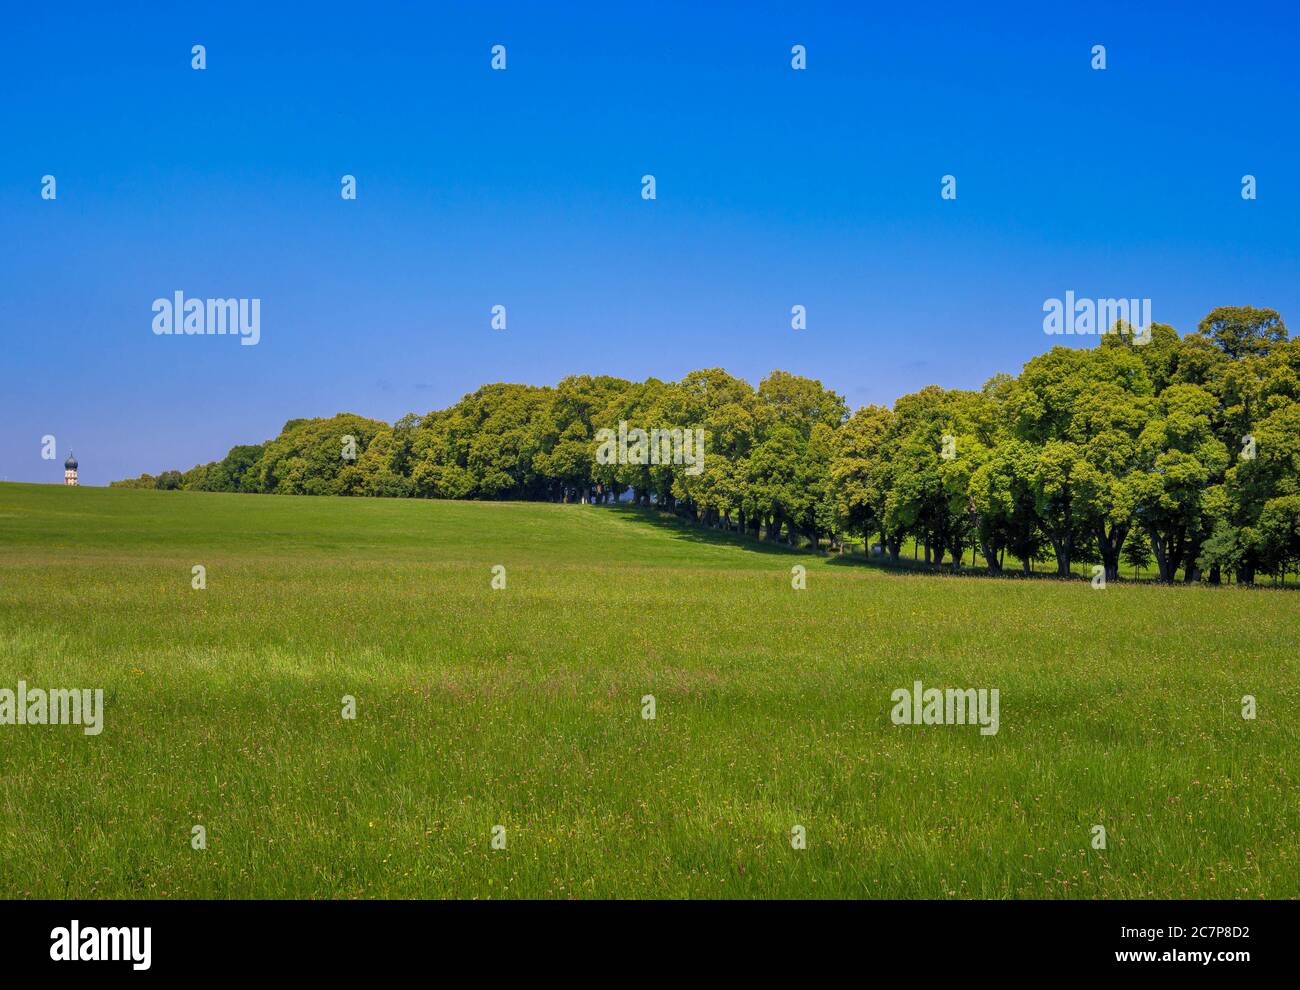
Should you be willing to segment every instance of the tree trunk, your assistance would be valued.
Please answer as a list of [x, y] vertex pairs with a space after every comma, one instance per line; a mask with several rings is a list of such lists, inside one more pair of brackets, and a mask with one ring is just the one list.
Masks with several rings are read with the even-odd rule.
[[1068, 577], [1072, 575], [1069, 547], [1064, 541], [1058, 541], [1054, 539], [1052, 540], [1057, 566], [1057, 575], [1060, 577]]
[[1000, 573], [1002, 569], [1002, 563], [999, 549], [987, 543], [984, 543], [981, 548], [986, 560], [986, 568], [989, 573]]
[[1174, 581], [1177, 569], [1182, 557], [1181, 535], [1177, 534], [1166, 536], [1153, 531], [1149, 535], [1158, 570], [1158, 582], [1163, 583], [1170, 583]]
[[1128, 532], [1129, 526], [1112, 526], [1108, 533], [1104, 523], [1098, 527], [1097, 536], [1099, 550], [1103, 561], [1105, 581], [1119, 580], [1120, 555]]

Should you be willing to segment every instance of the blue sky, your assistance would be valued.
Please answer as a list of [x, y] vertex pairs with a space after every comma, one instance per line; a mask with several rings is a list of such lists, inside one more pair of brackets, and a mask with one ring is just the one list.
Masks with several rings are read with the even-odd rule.
[[[1293, 68], [1300, 16], [1285, 5], [1155, 4], [896, 5], [699, 3], [316, 4], [310, 16], [266, 4], [23, 6], [6, 10], [0, 49], [0, 315], [5, 357], [0, 394], [0, 479], [56, 482], [71, 449], [88, 484], [220, 458], [231, 445], [271, 438], [287, 419], [350, 411], [385, 419], [445, 406], [486, 381], [553, 383], [571, 372], [671, 378], [717, 365], [755, 382], [776, 367], [818, 378], [857, 405], [884, 402], [929, 383], [971, 388], [1047, 349], [1041, 306], [1052, 296], [1150, 297], [1154, 319], [1187, 332], [1215, 305], [1262, 304], [1300, 321], [1300, 84]], [[166, 338], [151, 333], [152, 301], [181, 289], [188, 295], [262, 299], [261, 343], [251, 348], [225, 337]], [[58, 437], [58, 463], [40, 460], [43, 435]], [[490, 308], [507, 306], [509, 330], [490, 330]], [[808, 330], [789, 329], [793, 304], [807, 306]], [[790, 69], [791, 45], [807, 46], [807, 71]], [[357, 176], [357, 201], [340, 199], [341, 175]], [[490, 70], [492, 45], [506, 45], [508, 70]], [[1241, 175], [1257, 176], [1258, 200], [1241, 199]], [[655, 174], [658, 199], [642, 201], [640, 177]], [[1090, 69], [1092, 45], [1107, 46], [1107, 70]], [[206, 45], [207, 69], [191, 70], [191, 45]], [[957, 177], [957, 200], [940, 199], [942, 175]], [[44, 174], [57, 177], [57, 200], [40, 198]]]

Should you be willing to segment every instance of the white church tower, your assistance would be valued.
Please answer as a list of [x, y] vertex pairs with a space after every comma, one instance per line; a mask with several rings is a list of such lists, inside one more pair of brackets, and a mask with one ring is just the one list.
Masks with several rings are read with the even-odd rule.
[[74, 456], [70, 456], [65, 462], [65, 486], [78, 486], [78, 463]]

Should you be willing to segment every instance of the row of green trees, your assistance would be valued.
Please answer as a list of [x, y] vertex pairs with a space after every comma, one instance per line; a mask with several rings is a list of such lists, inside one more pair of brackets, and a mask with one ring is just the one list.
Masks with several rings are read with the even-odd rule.
[[[574, 375], [553, 387], [486, 385], [448, 409], [386, 423], [349, 414], [289, 422], [273, 441], [236, 447], [219, 462], [116, 484], [210, 491], [476, 499], [638, 501], [707, 525], [776, 540], [838, 543], [860, 535], [896, 561], [904, 544], [914, 539], [934, 565], [978, 552], [990, 570], [1051, 559], [1063, 576], [1077, 563], [1098, 563], [1115, 580], [1122, 560], [1141, 567], [1153, 555], [1160, 580], [1219, 581], [1229, 572], [1247, 584], [1259, 574], [1283, 575], [1300, 563], [1300, 338], [1292, 342], [1278, 313], [1246, 306], [1216, 309], [1188, 336], [1156, 323], [1141, 338], [1119, 323], [1092, 349], [1058, 347], [1030, 361], [1019, 376], [997, 375], [978, 392], [929, 386], [886, 407], [870, 405], [849, 414], [845, 399], [813, 380], [776, 370], [756, 388], [718, 368], [695, 371], [675, 383]], [[598, 432], [623, 423], [644, 429], [704, 429], [704, 464], [600, 463]]]

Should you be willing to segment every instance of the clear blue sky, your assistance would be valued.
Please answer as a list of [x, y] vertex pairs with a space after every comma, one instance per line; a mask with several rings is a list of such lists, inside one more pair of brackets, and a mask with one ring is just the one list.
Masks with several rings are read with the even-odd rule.
[[[0, 38], [0, 309], [4, 362], [0, 400], [0, 478], [56, 482], [71, 448], [88, 484], [221, 458], [231, 445], [273, 437], [286, 419], [351, 411], [384, 419], [445, 406], [486, 381], [553, 383], [571, 372], [670, 378], [716, 365], [755, 382], [775, 367], [818, 378], [857, 405], [892, 400], [927, 383], [971, 388], [1043, 351], [1042, 302], [1065, 294], [1151, 297], [1154, 318], [1188, 332], [1216, 304], [1270, 305], [1300, 328], [1300, 17], [1289, 4], [870, 5], [822, 3], [695, 3], [373, 3], [296, 9], [267, 3], [10, 5]], [[153, 336], [151, 301], [174, 293], [262, 299], [261, 342]], [[59, 438], [59, 462], [40, 460], [42, 435]], [[789, 329], [791, 305], [807, 306], [809, 330]], [[489, 309], [507, 305], [509, 330], [491, 331]], [[492, 45], [507, 45], [508, 70], [490, 71]], [[1258, 201], [1239, 196], [1244, 173], [1258, 176]], [[339, 178], [357, 176], [358, 200], [340, 199]], [[807, 71], [789, 68], [794, 43], [808, 47]], [[641, 200], [640, 177], [657, 176], [658, 200]], [[939, 198], [942, 175], [957, 176], [957, 201]], [[191, 45], [207, 46], [207, 70], [191, 70]], [[43, 174], [57, 176], [57, 201], [40, 199]], [[1107, 70], [1090, 69], [1092, 45], [1107, 46]]]

